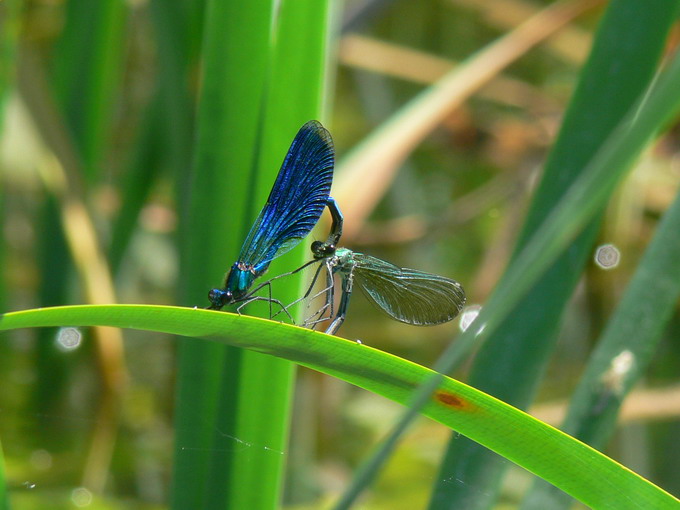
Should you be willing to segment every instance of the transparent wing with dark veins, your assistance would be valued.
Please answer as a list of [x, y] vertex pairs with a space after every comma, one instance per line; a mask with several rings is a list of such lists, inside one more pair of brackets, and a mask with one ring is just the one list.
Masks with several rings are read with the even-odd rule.
[[395, 320], [414, 325], [434, 325], [450, 321], [458, 315], [464, 306], [466, 298], [464, 290], [458, 282], [445, 277], [411, 269], [399, 267], [371, 256], [355, 252], [353, 256], [356, 265], [354, 269], [354, 283], [359, 286], [368, 298]]
[[287, 154], [266, 203], [250, 231], [241, 249], [239, 261], [251, 265], [267, 262], [289, 250], [307, 236], [319, 219], [325, 207], [331, 188], [334, 163], [334, 151], [331, 137], [327, 130], [317, 121], [310, 121], [303, 125], [295, 137]]

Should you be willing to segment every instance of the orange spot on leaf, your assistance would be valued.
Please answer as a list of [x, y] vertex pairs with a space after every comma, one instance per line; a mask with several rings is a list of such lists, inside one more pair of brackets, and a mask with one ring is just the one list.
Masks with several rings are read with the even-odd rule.
[[459, 409], [465, 409], [470, 407], [470, 403], [458, 395], [452, 393], [448, 391], [437, 390], [434, 394], [435, 400], [444, 405], [448, 407]]

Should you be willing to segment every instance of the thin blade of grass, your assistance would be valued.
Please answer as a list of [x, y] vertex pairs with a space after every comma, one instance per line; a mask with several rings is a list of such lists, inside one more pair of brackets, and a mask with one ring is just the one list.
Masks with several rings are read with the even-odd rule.
[[[619, 305], [613, 315], [595, 349], [572, 397], [567, 416], [560, 429], [596, 448], [603, 448], [614, 431], [621, 404], [634, 385], [642, 377], [654, 354], [663, 331], [674, 311], [680, 295], [680, 193], [664, 216]], [[571, 499], [564, 493], [539, 480], [526, 498], [522, 508], [528, 509], [563, 508], [569, 506]]]
[[[166, 161], [163, 156], [170, 143], [162, 136], [164, 123], [167, 122], [163, 114], [161, 101], [156, 97], [150, 105], [142, 122], [126, 173], [119, 185], [121, 192], [122, 203], [112, 227], [111, 240], [108, 252], [108, 258], [113, 274], [117, 274], [135, 231], [141, 210], [146, 203], [150, 191], [157, 178], [162, 165]], [[188, 159], [187, 153], [184, 159]]]
[[[611, 146], [618, 143], [610, 135], [652, 78], [664, 46], [665, 38], [677, 11], [677, 3], [659, 2], [649, 5], [641, 17], [636, 1], [622, 0], [611, 3], [598, 31], [592, 53], [582, 75], [530, 209], [517, 249], [529, 254], [528, 239], [535, 246], [542, 243], [547, 251], [559, 246], [567, 247], [566, 238], [574, 242], [559, 257], [520, 303], [506, 313], [506, 318], [478, 353], [470, 374], [471, 384], [519, 407], [525, 407], [530, 402], [554, 344], [562, 312], [579, 278], [599, 225], [599, 213], [614, 187], [637, 153], [631, 153], [620, 141], [629, 137], [638, 152], [661, 125], [633, 124], [628, 132], [625, 127], [619, 129], [618, 150]], [[464, 482], [459, 484], [437, 483], [430, 508], [485, 508], [494, 500], [504, 467], [499, 458], [471, 441], [452, 438], [437, 480], [445, 480], [453, 473]], [[513, 284], [509, 279], [521, 262], [518, 255], [486, 307], [491, 310], [492, 303], [507, 299], [501, 292], [521, 283], [519, 278]], [[580, 218], [565, 216], [566, 208], [554, 209], [561, 196], [560, 208], [570, 199], [573, 205], [584, 199], [584, 209], [571, 211]], [[552, 209], [562, 220], [549, 223], [553, 227], [562, 225], [562, 232], [543, 223]], [[609, 141], [591, 164], [587, 164], [609, 136]], [[630, 38], [624, 46], [616, 35], [622, 32]], [[542, 241], [538, 236], [539, 229], [546, 236]], [[578, 186], [568, 187], [578, 177]], [[538, 266], [524, 266], [533, 272]], [[634, 122], [634, 116], [628, 116], [628, 122]], [[551, 247], [545, 241], [554, 239]], [[457, 340], [463, 348], [463, 338]], [[660, 106], [657, 95], [655, 105]]]
[[189, 89], [191, 70], [198, 57], [196, 48], [191, 45], [191, 28], [192, 12], [200, 11], [201, 3], [196, 1], [187, 6], [182, 2], [165, 2], [154, 0], [150, 4], [155, 29], [159, 60], [159, 76], [156, 83], [156, 93], [148, 106], [132, 152], [132, 156], [121, 185], [122, 205], [113, 226], [109, 257], [111, 268], [116, 272], [126, 251], [138, 221], [141, 210], [152, 187], [164, 169], [170, 171], [180, 184], [177, 189], [186, 189], [190, 173], [186, 170], [191, 166], [194, 113]]
[[83, 162], [83, 177], [86, 183], [93, 184], [99, 180], [108, 142], [114, 105], [114, 96], [120, 84], [124, 46], [123, 39], [128, 5], [118, 0], [105, 0], [94, 2], [87, 0], [72, 0], [67, 3], [66, 25], [59, 41], [54, 60], [54, 80], [56, 93]]
[[[235, 260], [251, 219], [248, 214], [257, 125], [269, 52], [272, 3], [266, 0], [247, 3], [211, 0], [206, 3], [203, 46], [200, 54], [203, 64], [194, 161], [189, 185], [178, 178], [179, 203], [186, 204], [184, 214], [180, 214], [181, 301], [191, 305], [206, 306], [208, 289], [219, 284], [223, 274]], [[223, 491], [238, 491], [228, 485], [220, 490], [218, 479], [227, 480], [240, 466], [234, 462], [234, 453], [252, 441], [249, 437], [239, 437], [234, 431], [239, 417], [238, 384], [241, 367], [241, 352], [232, 347], [181, 340], [179, 345], [175, 424], [175, 454], [171, 507], [177, 510], [189, 508], [230, 508], [228, 496]], [[245, 449], [258, 457], [250, 460], [265, 470], [261, 463], [263, 450]], [[232, 391], [229, 395], [223, 394], [223, 388]]]
[[6, 0], [0, 6], [0, 135], [4, 125], [4, 120], [5, 106], [10, 92], [14, 85], [16, 72], [15, 61], [16, 63], [18, 42], [21, 20], [20, 15], [22, 2], [19, 0]]
[[9, 510], [9, 501], [7, 491], [5, 475], [5, 467], [4, 456], [1, 441], [0, 444], [0, 510]]

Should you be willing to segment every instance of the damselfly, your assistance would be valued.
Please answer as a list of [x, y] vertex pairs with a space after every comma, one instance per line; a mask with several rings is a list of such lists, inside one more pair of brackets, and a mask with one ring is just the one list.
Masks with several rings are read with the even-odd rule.
[[334, 149], [330, 133], [317, 121], [309, 121], [300, 128], [290, 147], [265, 205], [261, 211], [242, 246], [238, 259], [230, 269], [222, 289], [215, 288], [209, 291], [210, 309], [218, 310], [228, 304], [243, 303], [238, 309], [255, 300], [264, 300], [282, 305], [278, 300], [263, 296], [255, 296], [256, 292], [265, 286], [270, 286], [270, 280], [251, 290], [254, 281], [266, 272], [272, 260], [288, 251], [302, 240], [316, 224], [326, 206], [330, 209], [333, 220], [330, 235], [325, 243], [318, 242], [319, 253], [334, 252], [341, 234], [342, 219], [333, 199], [329, 196], [334, 168]]
[[[326, 294], [326, 304], [306, 321], [306, 325], [313, 327], [326, 319], [332, 321], [325, 333], [335, 334], [345, 320], [350, 298], [355, 285], [361, 289], [368, 299], [395, 320], [414, 325], [435, 325], [450, 321], [460, 313], [466, 301], [464, 289], [458, 282], [445, 277], [413, 269], [402, 268], [372, 256], [342, 248], [334, 249], [329, 247], [328, 243], [314, 242], [311, 247], [316, 259], [323, 262], [327, 271], [328, 285], [320, 294]], [[333, 310], [335, 275], [340, 275], [342, 282], [342, 293], [336, 314]], [[312, 284], [304, 297], [309, 295], [314, 284], [324, 266], [320, 266], [315, 275]]]

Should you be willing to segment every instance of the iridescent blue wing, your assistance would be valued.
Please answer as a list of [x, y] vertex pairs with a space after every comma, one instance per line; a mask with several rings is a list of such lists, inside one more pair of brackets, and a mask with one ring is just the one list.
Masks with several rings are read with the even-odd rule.
[[241, 249], [239, 261], [252, 266], [268, 262], [289, 250], [307, 236], [319, 219], [326, 205], [331, 188], [334, 165], [334, 150], [331, 135], [319, 122], [312, 120], [303, 125], [295, 137], [287, 154], [266, 203], [250, 231]]
[[354, 252], [353, 257], [356, 264], [353, 271], [355, 284], [359, 286], [368, 298], [395, 320], [414, 325], [433, 325], [450, 321], [460, 313], [466, 300], [464, 290], [458, 282], [445, 277], [407, 268], [402, 268], [371, 256]]

